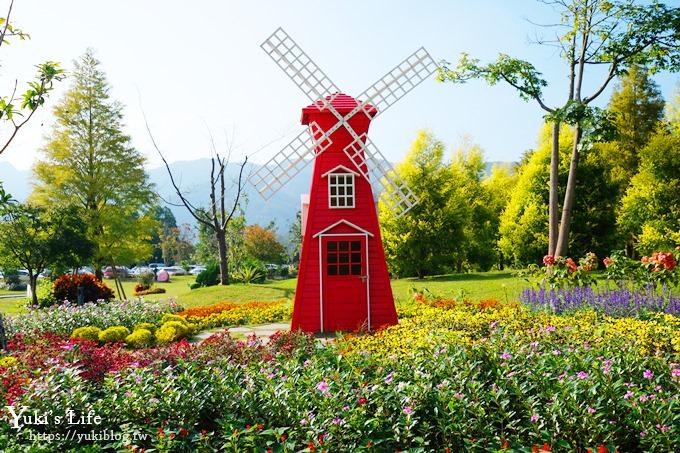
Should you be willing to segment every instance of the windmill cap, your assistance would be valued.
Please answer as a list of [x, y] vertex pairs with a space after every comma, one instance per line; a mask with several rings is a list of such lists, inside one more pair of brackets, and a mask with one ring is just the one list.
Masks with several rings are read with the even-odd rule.
[[[358, 100], [348, 95], [341, 93], [337, 93], [325, 97], [326, 101], [330, 101], [331, 106], [339, 113], [343, 116], [355, 109], [361, 103]], [[309, 124], [309, 115], [327, 110], [326, 104], [320, 100], [302, 109], [302, 114], [301, 123], [305, 125]], [[369, 116], [372, 117], [376, 115], [377, 111], [376, 107], [370, 104], [365, 104], [364, 109]]]

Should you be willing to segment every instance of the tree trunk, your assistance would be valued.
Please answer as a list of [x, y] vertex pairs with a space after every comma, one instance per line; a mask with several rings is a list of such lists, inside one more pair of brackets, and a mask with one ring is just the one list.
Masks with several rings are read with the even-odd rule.
[[220, 279], [220, 283], [223, 285], [229, 285], [228, 257], [227, 253], [227, 249], [226, 232], [224, 228], [219, 228], [215, 231], [218, 247], [219, 258], [220, 264], [220, 270], [221, 274]]
[[34, 275], [30, 271], [29, 278], [29, 285], [31, 292], [31, 305], [36, 307], [40, 304], [39, 303], [36, 291], [37, 287], [37, 283], [38, 275]]
[[574, 144], [573, 144], [571, 161], [565, 193], [565, 197], [562, 209], [562, 214], [555, 256], [566, 256], [568, 247], [570, 230], [571, 214], [575, 196], [576, 176], [579, 162], [580, 148], [580, 143], [582, 136], [582, 128], [577, 124], [575, 130]]
[[558, 183], [560, 154], [559, 149], [559, 144], [560, 122], [554, 122], [552, 129], [552, 143], [550, 167], [549, 200], [549, 244], [548, 255], [555, 255], [558, 238]]

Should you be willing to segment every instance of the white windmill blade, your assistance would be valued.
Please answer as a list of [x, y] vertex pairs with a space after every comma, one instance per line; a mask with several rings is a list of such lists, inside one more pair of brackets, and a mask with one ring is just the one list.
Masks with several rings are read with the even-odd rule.
[[385, 157], [367, 136], [365, 133], [343, 150], [348, 157], [354, 164], [356, 168], [380, 194], [380, 198], [395, 216], [401, 217], [420, 201], [417, 197], [389, 163]]
[[261, 47], [302, 91], [313, 101], [321, 101], [326, 103], [325, 96], [340, 92], [340, 90], [280, 26], [269, 38], [262, 43]]
[[[377, 108], [377, 112], [374, 117], [380, 114], [402, 97], [422, 82], [437, 70], [437, 64], [422, 46], [379, 80], [369, 87], [356, 98], [360, 100], [362, 109], [367, 105], [372, 105]], [[351, 116], [352, 112], [346, 116]]]
[[[249, 181], [266, 201], [271, 198], [277, 191], [305, 168], [312, 161], [310, 157], [314, 156], [314, 149], [319, 154], [326, 150], [332, 143], [331, 139], [325, 135], [314, 121], [310, 126], [310, 131], [304, 130], [266, 163], [250, 176]], [[310, 144], [310, 133], [313, 139]]]

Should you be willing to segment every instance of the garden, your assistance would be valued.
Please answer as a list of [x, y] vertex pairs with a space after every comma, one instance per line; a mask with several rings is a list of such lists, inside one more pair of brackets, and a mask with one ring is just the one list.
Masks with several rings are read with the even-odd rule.
[[[407, 296], [398, 301], [399, 324], [369, 332], [345, 332], [325, 341], [301, 332], [279, 332], [268, 338], [233, 336], [226, 327], [272, 323], [291, 319], [291, 300], [221, 302], [183, 306], [181, 298], [114, 300], [79, 305], [66, 301], [4, 317], [8, 351], [0, 357], [2, 412], [0, 450], [9, 452], [42, 451], [164, 451], [168, 452], [257, 451], [262, 452], [429, 451], [575, 451], [579, 452], [680, 451], [680, 329], [677, 262], [680, 250], [634, 261], [616, 253], [604, 260], [606, 269], [596, 272], [597, 258], [588, 255], [579, 261], [546, 256], [543, 265], [511, 280], [522, 292], [505, 292], [510, 278], [493, 287], [497, 296], [470, 297], [469, 290], [446, 291], [465, 280], [464, 276], [436, 284], [434, 280], [396, 280], [397, 294], [410, 285]], [[479, 286], [479, 275], [471, 274], [471, 287]]]

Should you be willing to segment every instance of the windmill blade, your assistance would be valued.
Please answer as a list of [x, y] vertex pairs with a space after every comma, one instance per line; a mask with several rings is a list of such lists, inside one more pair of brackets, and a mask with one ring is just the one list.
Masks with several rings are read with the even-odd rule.
[[313, 101], [320, 100], [325, 103], [325, 96], [340, 92], [338, 88], [280, 26], [270, 37], [262, 43], [261, 47], [301, 90]]
[[[357, 97], [361, 102], [361, 110], [368, 104], [375, 106], [378, 111], [374, 117], [380, 114], [422, 82], [437, 70], [437, 64], [422, 46], [379, 80], [369, 87]], [[351, 113], [345, 117], [351, 116]]]
[[[266, 201], [270, 199], [277, 191], [305, 168], [314, 159], [310, 159], [316, 149], [317, 155], [326, 150], [333, 142], [326, 136], [314, 121], [310, 126], [310, 131], [304, 130], [266, 163], [250, 176], [249, 181]], [[310, 144], [310, 133], [312, 139]]]
[[345, 154], [354, 164], [356, 168], [378, 191], [383, 202], [398, 219], [405, 214], [420, 201], [417, 197], [389, 163], [379, 150], [367, 136], [363, 133], [362, 136], [344, 149]]

